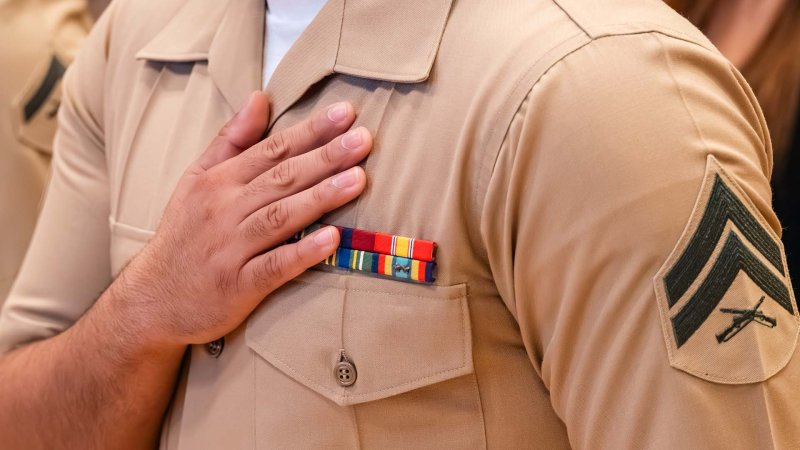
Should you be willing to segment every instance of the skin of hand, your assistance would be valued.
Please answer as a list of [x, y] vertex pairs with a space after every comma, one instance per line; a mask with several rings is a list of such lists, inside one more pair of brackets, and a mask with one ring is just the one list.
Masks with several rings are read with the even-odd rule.
[[186, 344], [209, 342], [238, 327], [269, 293], [333, 253], [340, 239], [335, 227], [326, 227], [296, 243], [283, 244], [289, 237], [327, 212], [357, 198], [367, 183], [363, 170], [357, 165], [372, 149], [372, 137], [365, 128], [356, 128], [344, 134], [356, 117], [351, 104], [339, 103], [317, 112], [299, 124], [261, 140], [269, 121], [269, 104], [265, 95], [257, 91], [181, 177], [153, 238], [75, 325], [58, 335], [21, 347], [0, 358], [0, 443], [11, 448], [154, 448], [176, 379]]
[[350, 126], [354, 117], [351, 106], [345, 103], [333, 105], [304, 122], [259, 142], [268, 120], [268, 102], [262, 94], [254, 93], [247, 105], [219, 134], [200, 158], [185, 172], [167, 206], [154, 238], [123, 272], [121, 289], [130, 294], [120, 306], [146, 325], [146, 333], [156, 346], [193, 344], [211, 341], [235, 329], [270, 292], [332, 254], [338, 244], [338, 235], [334, 226], [323, 229], [296, 244], [281, 245], [284, 241], [325, 213], [354, 199], [365, 188], [366, 178], [362, 169], [356, 165], [371, 150], [371, 137], [365, 128], [357, 128], [342, 136], [336, 137]]

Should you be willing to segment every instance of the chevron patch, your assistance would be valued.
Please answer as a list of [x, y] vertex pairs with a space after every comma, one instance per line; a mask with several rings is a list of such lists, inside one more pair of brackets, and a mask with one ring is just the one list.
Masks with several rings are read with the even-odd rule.
[[709, 156], [701, 191], [689, 222], [675, 249], [653, 280], [671, 366], [713, 382], [733, 384], [750, 383], [766, 380], [785, 366], [793, 355], [800, 329], [800, 320], [787, 270], [783, 246], [778, 236], [742, 190], [713, 156]]

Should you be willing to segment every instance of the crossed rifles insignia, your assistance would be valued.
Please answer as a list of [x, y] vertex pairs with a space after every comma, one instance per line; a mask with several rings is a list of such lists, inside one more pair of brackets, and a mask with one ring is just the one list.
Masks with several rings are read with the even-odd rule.
[[[711, 381], [735, 384], [762, 381], [779, 371], [788, 361], [793, 353], [800, 327], [782, 245], [773, 228], [746, 194], [724, 170], [714, 157], [710, 155], [700, 194], [687, 226], [676, 247], [654, 279], [663, 332], [671, 365], [686, 372]], [[746, 299], [760, 298], [754, 305]]]
[[716, 335], [718, 343], [727, 342], [742, 330], [748, 325], [753, 322], [773, 329], [777, 324], [777, 319], [767, 316], [759, 309], [766, 296], [762, 296], [755, 306], [750, 309], [720, 308], [720, 312], [734, 315], [730, 326]]

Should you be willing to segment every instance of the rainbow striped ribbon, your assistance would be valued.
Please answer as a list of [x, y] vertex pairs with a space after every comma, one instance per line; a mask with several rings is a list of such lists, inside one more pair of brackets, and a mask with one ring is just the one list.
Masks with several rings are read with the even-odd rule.
[[[437, 246], [435, 242], [422, 240], [406, 237], [337, 226], [340, 233], [340, 244], [335, 253], [322, 263], [328, 265], [358, 271], [382, 275], [399, 279], [429, 283], [434, 283], [436, 274], [435, 254]], [[295, 242], [327, 225], [319, 223], [315, 223], [294, 236], [289, 242]]]
[[[340, 247], [419, 260], [430, 262], [435, 261], [435, 253], [438, 246], [435, 242], [388, 234], [368, 231], [346, 227], [336, 226], [340, 233]], [[326, 224], [315, 223], [299, 233], [295, 235], [295, 241], [299, 240], [326, 225]]]
[[430, 283], [435, 282], [436, 263], [394, 256], [339, 247], [336, 252], [325, 260], [324, 264], [332, 266], [393, 277], [394, 278]]

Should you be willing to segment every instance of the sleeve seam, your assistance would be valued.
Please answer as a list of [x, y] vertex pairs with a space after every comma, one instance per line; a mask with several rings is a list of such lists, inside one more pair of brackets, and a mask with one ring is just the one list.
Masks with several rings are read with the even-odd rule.
[[[571, 55], [576, 53], [597, 41], [611, 38], [635, 35], [655, 35], [663, 50], [667, 52], [659, 36], [663, 36], [680, 40], [698, 47], [707, 52], [717, 55], [706, 47], [698, 43], [679, 36], [668, 34], [660, 30], [650, 30], [625, 33], [606, 34], [598, 36], [593, 36], [581, 28], [583, 33], [589, 40], [582, 43], [566, 52], [553, 62], [534, 80], [521, 98], [510, 119], [504, 126], [502, 136], [491, 149], [494, 156], [489, 176], [490, 181], [493, 177], [502, 146], [507, 142], [509, 132], [516, 117], [528, 99], [532, 98], [533, 92], [545, 76]], [[515, 92], [541, 59], [539, 59], [530, 66], [511, 91]], [[483, 194], [480, 200], [480, 211], [482, 214], [485, 198], [485, 192], [475, 192], [475, 196]], [[670, 63], [668, 63], [670, 76], [677, 85]], [[486, 146], [489, 147], [495, 135], [493, 134], [487, 139]], [[577, 36], [574, 35], [558, 44], [562, 45]], [[500, 124], [496, 119], [493, 125], [494, 130], [498, 128]], [[482, 172], [488, 164], [484, 163], [480, 168]], [[686, 108], [685, 99], [681, 91], [681, 98]], [[484, 188], [488, 187], [489, 182], [484, 186], [476, 186], [476, 191], [479, 187]], [[696, 121], [692, 115], [693, 125], [697, 128]], [[511, 102], [512, 93], [506, 101]]]
[[695, 116], [689, 107], [684, 91], [677, 79], [674, 72], [671, 55], [668, 48], [665, 46], [660, 37], [656, 36], [654, 37], [662, 51], [662, 55], [671, 80], [680, 97], [683, 107], [691, 121], [694, 129], [701, 143], [706, 149], [710, 148], [698, 124]]

